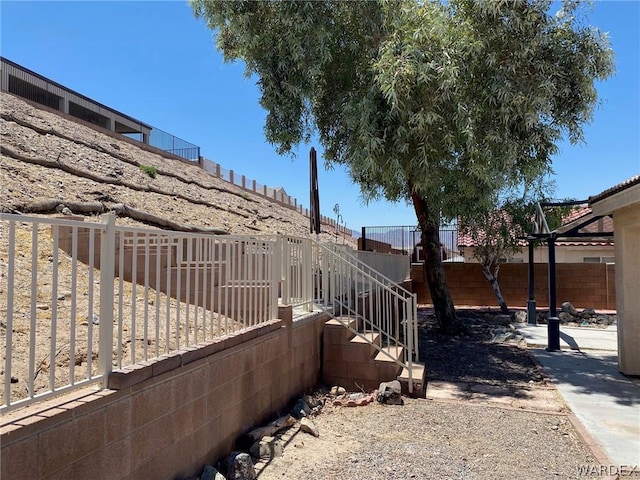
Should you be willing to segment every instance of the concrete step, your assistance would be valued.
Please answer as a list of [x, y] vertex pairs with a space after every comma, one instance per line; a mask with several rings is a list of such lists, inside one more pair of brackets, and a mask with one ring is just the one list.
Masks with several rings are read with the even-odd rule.
[[[381, 338], [379, 333], [375, 332], [367, 332], [355, 336], [351, 339], [351, 343], [358, 344], [372, 345], [376, 345], [380, 346]], [[376, 347], [371, 347], [374, 348]]]
[[405, 367], [397, 378], [401, 385], [403, 394], [415, 397], [424, 397], [426, 393], [426, 368], [424, 364], [417, 362], [412, 363], [413, 392], [409, 392], [409, 369]]
[[398, 364], [395, 360], [403, 361], [404, 349], [403, 347], [395, 346], [390, 346], [386, 347], [383, 347], [381, 351], [376, 354], [374, 361], [378, 369], [381, 381], [389, 381], [395, 379], [400, 373], [402, 369], [402, 366]]
[[356, 320], [349, 317], [337, 317], [329, 320], [325, 323], [324, 332], [323, 336], [325, 345], [339, 345], [348, 344], [355, 334], [347, 327], [347, 325], [355, 329]]
[[390, 363], [396, 363], [395, 360], [403, 361], [404, 348], [400, 346], [390, 346], [386, 347], [382, 347], [381, 351], [375, 356], [375, 360], [379, 362]]
[[356, 335], [347, 328], [355, 328], [357, 324], [356, 319], [347, 315], [331, 319], [325, 323], [324, 342], [323, 382], [329, 386], [340, 385], [350, 390], [356, 390], [360, 388], [367, 390], [375, 390], [381, 382], [393, 380], [397, 378], [401, 383], [403, 394], [424, 397], [425, 369], [422, 364], [415, 363], [412, 368], [413, 376], [413, 392], [409, 394], [409, 373], [407, 369], [403, 369], [394, 359], [402, 361], [404, 357], [405, 348], [397, 346], [388, 346], [380, 348], [381, 342], [381, 335], [377, 332], [366, 332]]

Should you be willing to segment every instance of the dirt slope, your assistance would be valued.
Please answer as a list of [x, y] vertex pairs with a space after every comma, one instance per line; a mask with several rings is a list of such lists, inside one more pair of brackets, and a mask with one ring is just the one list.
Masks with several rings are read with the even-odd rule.
[[[44, 213], [33, 208], [35, 203], [56, 198], [76, 215], [85, 206], [106, 210], [120, 206], [120, 212], [129, 209], [168, 222], [167, 228], [174, 224], [192, 228], [200, 228], [237, 234], [264, 234], [283, 233], [303, 236], [308, 234], [309, 220], [302, 214], [242, 190], [207, 173], [198, 167], [152, 153], [30, 104], [10, 94], [0, 93], [0, 131], [1, 135], [0, 188], [0, 210], [5, 212]], [[138, 221], [119, 213], [118, 224], [142, 226], [163, 227], [156, 222]], [[332, 228], [323, 225], [323, 240], [336, 240]], [[152, 166], [158, 171], [154, 179], [141, 170], [139, 166]], [[46, 213], [58, 215], [54, 210]]]

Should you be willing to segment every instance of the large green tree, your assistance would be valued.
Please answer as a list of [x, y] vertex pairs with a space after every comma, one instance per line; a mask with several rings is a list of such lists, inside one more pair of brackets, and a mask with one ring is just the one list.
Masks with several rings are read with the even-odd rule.
[[318, 134], [327, 164], [344, 164], [366, 197], [409, 201], [415, 209], [424, 247], [426, 276], [438, 321], [445, 332], [458, 333], [462, 329], [450, 296], [440, 258], [439, 223], [456, 217], [475, 218], [492, 208], [496, 192], [548, 173], [557, 142], [566, 134], [571, 141], [582, 140], [582, 125], [591, 118], [597, 98], [594, 81], [608, 77], [613, 69], [612, 53], [603, 33], [582, 24], [580, 1], [566, 1], [558, 12], [550, 12], [550, 1], [488, 1], [454, 0], [443, 2], [399, 0], [369, 1], [312, 0], [303, 2], [190, 0], [196, 17], [204, 18], [217, 35], [217, 45], [227, 61], [244, 60], [247, 76], [256, 76], [261, 93], [260, 104], [267, 110], [265, 137], [283, 153], [290, 152], [296, 144]]

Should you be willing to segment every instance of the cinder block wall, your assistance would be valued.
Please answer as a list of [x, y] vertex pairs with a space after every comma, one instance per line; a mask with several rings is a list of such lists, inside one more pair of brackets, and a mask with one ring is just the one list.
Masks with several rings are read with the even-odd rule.
[[[558, 308], [564, 301], [569, 301], [577, 308], [616, 309], [615, 288], [615, 265], [611, 264], [570, 263], [556, 265], [556, 295]], [[478, 263], [444, 263], [446, 279], [455, 305], [497, 305], [497, 301], [490, 285], [483, 273]], [[503, 264], [500, 269], [498, 279], [505, 300], [510, 307], [526, 306], [528, 298], [528, 264]], [[548, 307], [548, 264], [534, 264], [535, 297], [538, 307]], [[422, 264], [414, 264], [411, 269], [414, 292], [418, 294], [418, 303], [432, 303]]]
[[4, 415], [0, 432], [0, 479], [38, 478], [44, 480], [86, 478], [97, 479], [172, 479], [198, 475], [205, 464], [214, 462], [231, 451], [239, 435], [283, 412], [292, 398], [315, 387], [320, 381], [322, 331], [328, 315], [320, 314], [292, 323], [289, 311], [287, 315], [266, 325], [210, 343], [204, 348], [184, 350], [155, 362], [150, 362], [111, 376], [109, 390], [85, 390]]

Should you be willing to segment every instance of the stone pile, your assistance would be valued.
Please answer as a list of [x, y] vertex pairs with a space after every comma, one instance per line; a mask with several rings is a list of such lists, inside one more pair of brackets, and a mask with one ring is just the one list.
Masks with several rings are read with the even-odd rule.
[[283, 455], [284, 448], [299, 431], [307, 433], [316, 437], [320, 435], [319, 430], [310, 417], [318, 415], [326, 404], [338, 407], [344, 406], [348, 407], [365, 406], [376, 400], [380, 403], [392, 405], [403, 405], [400, 382], [394, 381], [381, 383], [378, 389], [370, 393], [349, 393], [343, 387], [335, 386], [327, 393], [312, 396], [304, 395], [296, 401], [290, 413], [271, 422], [264, 426], [255, 428], [246, 434], [239, 440], [238, 444], [251, 445], [243, 451], [234, 451], [225, 459], [221, 463], [220, 468], [226, 475], [211, 465], [206, 465], [199, 477], [189, 477], [184, 480], [256, 480], [264, 467], [272, 460]]
[[304, 395], [296, 401], [290, 413], [271, 422], [264, 426], [256, 428], [243, 436], [238, 443], [250, 445], [248, 451], [234, 451], [223, 461], [221, 469], [226, 472], [226, 476], [213, 466], [207, 464], [199, 477], [190, 477], [185, 480], [256, 480], [259, 472], [264, 465], [274, 458], [282, 456], [285, 445], [291, 437], [299, 431], [318, 437], [320, 432], [309, 416], [318, 414], [322, 409], [323, 401], [308, 395]]
[[[615, 323], [617, 319], [615, 314], [610, 314], [598, 313], [592, 308], [585, 308], [579, 312], [569, 301], [562, 304], [558, 317], [561, 324], [566, 324], [585, 327], [597, 327], [604, 328]], [[538, 323], [547, 324], [548, 313], [538, 313]]]
[[527, 348], [526, 340], [522, 334], [515, 328], [513, 324], [510, 324], [506, 326], [498, 326], [490, 330], [492, 337], [490, 340], [490, 343], [505, 343], [514, 344], [522, 348]]

